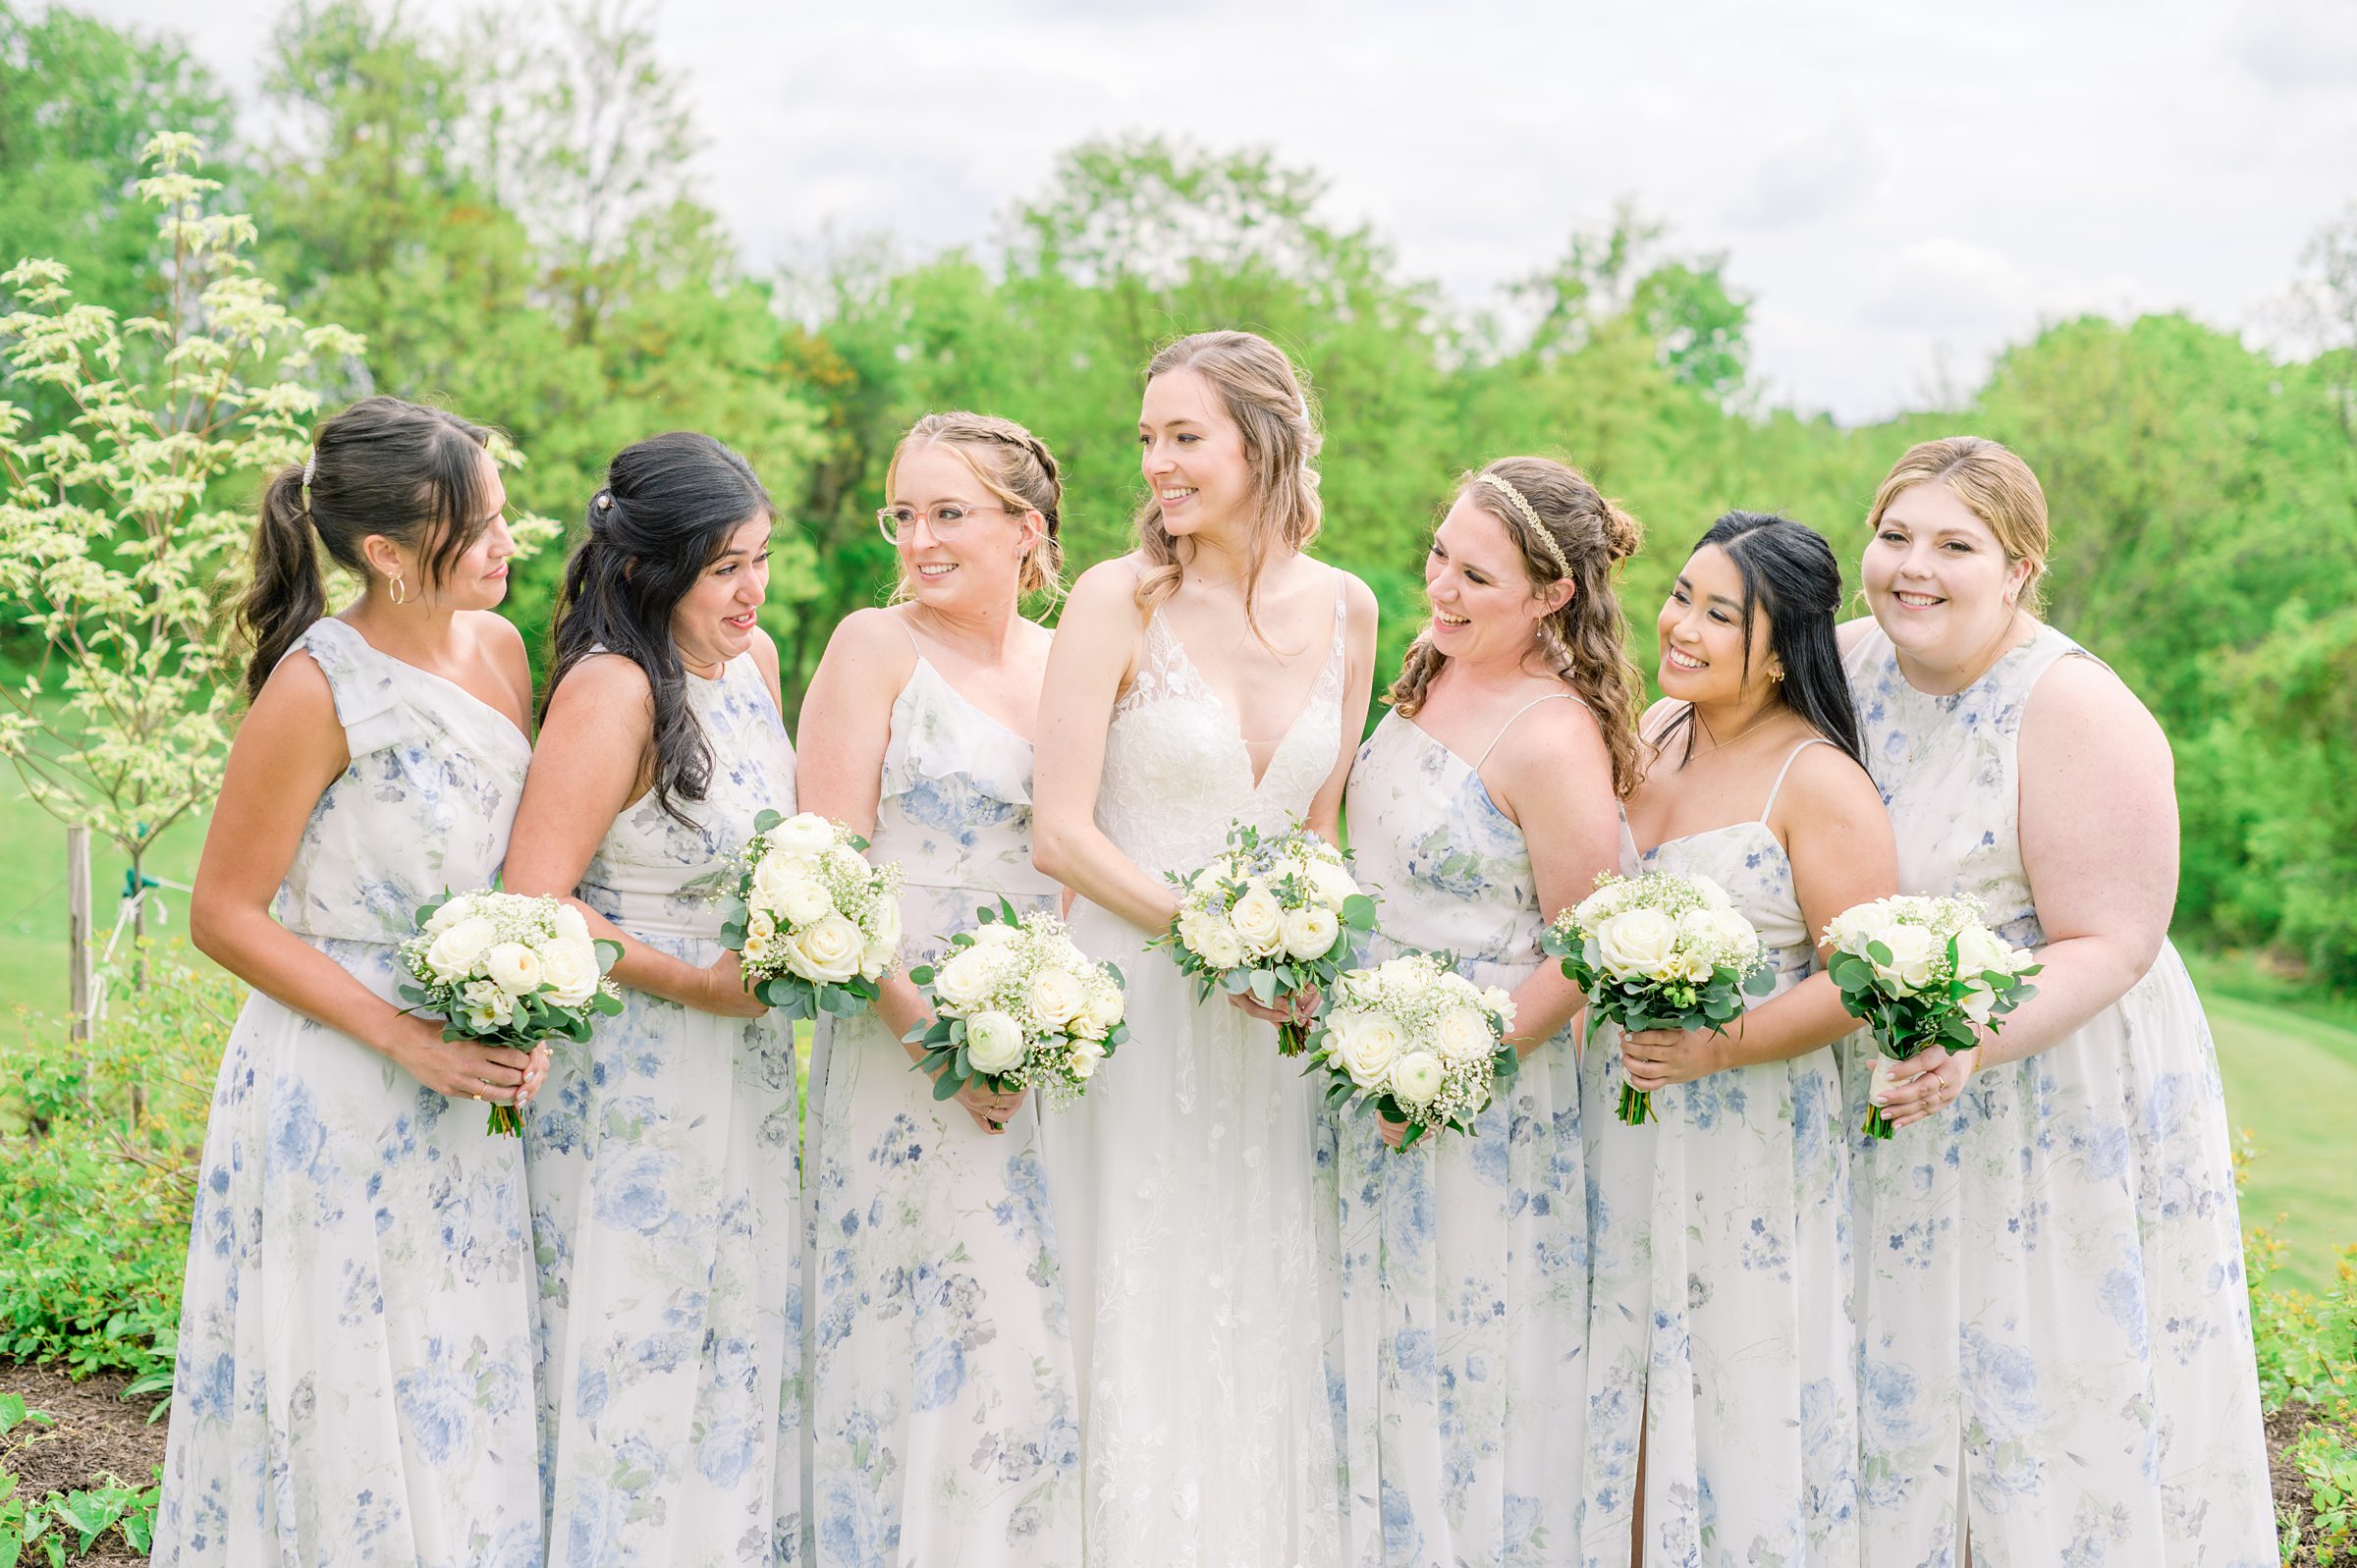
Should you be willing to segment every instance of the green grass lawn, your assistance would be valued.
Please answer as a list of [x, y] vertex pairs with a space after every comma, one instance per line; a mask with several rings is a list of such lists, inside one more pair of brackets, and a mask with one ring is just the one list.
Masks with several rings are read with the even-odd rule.
[[[2281, 1276], [2285, 1282], [2316, 1290], [2331, 1277], [2336, 1248], [2357, 1239], [2357, 1030], [2301, 1009], [2225, 994], [2245, 988], [2225, 968], [2195, 962], [2219, 1049], [2232, 1126], [2249, 1132], [2256, 1153], [2242, 1205], [2245, 1225], [2271, 1224], [2290, 1248]], [[55, 1016], [66, 1004], [64, 939], [66, 917], [64, 829], [12, 788], [0, 802], [0, 1010], [13, 1003]], [[152, 874], [180, 882], [190, 881], [201, 845], [202, 822], [176, 827], [157, 845]], [[103, 842], [94, 851], [93, 882], [100, 937], [111, 927], [126, 864]], [[187, 895], [166, 890], [167, 935], [182, 929]]]

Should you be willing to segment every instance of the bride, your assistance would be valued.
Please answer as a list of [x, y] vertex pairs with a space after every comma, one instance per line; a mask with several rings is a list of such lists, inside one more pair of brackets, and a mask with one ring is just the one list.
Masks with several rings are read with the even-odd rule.
[[1252, 334], [1215, 331], [1176, 341], [1150, 362], [1138, 427], [1148, 496], [1136, 521], [1139, 549], [1082, 575], [1061, 620], [1042, 693], [1034, 825], [1037, 867], [1074, 890], [1073, 936], [1093, 957], [1113, 959], [1126, 977], [1131, 1039], [1073, 1108], [1052, 1114], [1042, 1134], [1064, 1265], [1082, 1405], [1086, 1558], [1097, 1564], [1328, 1564], [1340, 1559], [1338, 1456], [1322, 1356], [1325, 1323], [1311, 1175], [1316, 1101], [1296, 1065], [1279, 1056], [1270, 1012], [1197, 998], [1165, 952], [1145, 947], [1178, 908], [1167, 874], [1191, 872], [1222, 849], [1232, 820], [1274, 831], [1299, 819], [1333, 838], [1346, 776], [1369, 704], [1377, 607], [1364, 583], [1301, 554], [1321, 522], [1312, 461], [1319, 444], [1299, 378], [1282, 351]]

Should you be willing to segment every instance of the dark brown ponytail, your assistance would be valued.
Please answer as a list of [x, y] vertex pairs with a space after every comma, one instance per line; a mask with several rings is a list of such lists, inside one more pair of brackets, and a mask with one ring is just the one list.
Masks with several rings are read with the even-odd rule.
[[264, 490], [252, 552], [251, 578], [235, 613], [239, 631], [252, 647], [245, 680], [248, 702], [257, 697], [271, 671], [300, 635], [326, 613], [318, 548], [303, 498], [302, 468], [291, 464], [273, 475]]

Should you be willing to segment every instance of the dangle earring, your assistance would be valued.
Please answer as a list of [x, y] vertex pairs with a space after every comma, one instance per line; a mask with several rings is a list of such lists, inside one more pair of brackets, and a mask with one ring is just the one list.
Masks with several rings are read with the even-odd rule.
[[390, 587], [390, 603], [397, 607], [406, 605], [408, 598], [404, 574], [397, 568], [392, 575]]

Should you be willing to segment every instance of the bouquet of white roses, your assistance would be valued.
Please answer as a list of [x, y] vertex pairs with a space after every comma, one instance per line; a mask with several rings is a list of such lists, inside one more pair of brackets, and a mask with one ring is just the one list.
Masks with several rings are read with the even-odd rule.
[[867, 843], [843, 826], [808, 812], [786, 818], [773, 810], [756, 817], [756, 833], [738, 857], [743, 869], [724, 908], [723, 943], [740, 954], [746, 987], [765, 1003], [791, 1018], [853, 1014], [876, 999], [878, 982], [894, 964], [902, 933], [899, 899], [902, 872], [897, 862], [874, 867], [864, 856]]
[[981, 908], [977, 928], [955, 935], [938, 964], [910, 969], [910, 981], [929, 990], [934, 1019], [905, 1038], [924, 1050], [917, 1067], [936, 1073], [934, 1099], [949, 1100], [970, 1080], [993, 1092], [1038, 1091], [1051, 1102], [1068, 1103], [1080, 1097], [1098, 1066], [1127, 1039], [1123, 976], [1112, 963], [1091, 961], [1070, 942], [1064, 921], [1043, 911], [1020, 916], [1003, 899], [998, 909]]
[[1474, 1120], [1490, 1101], [1496, 1082], [1515, 1074], [1519, 1055], [1503, 1038], [1513, 1022], [1514, 1004], [1503, 989], [1479, 989], [1457, 972], [1447, 954], [1412, 952], [1337, 976], [1310, 1043], [1311, 1070], [1323, 1069], [1330, 1079], [1324, 1095], [1330, 1109], [1349, 1100], [1374, 1104], [1382, 1116], [1408, 1124], [1398, 1148], [1403, 1150], [1445, 1127], [1471, 1134]]
[[[1179, 968], [1197, 979], [1199, 1000], [1216, 990], [1252, 997], [1269, 1007], [1332, 983], [1350, 954], [1350, 933], [1372, 930], [1376, 906], [1351, 878], [1341, 850], [1300, 825], [1264, 838], [1255, 828], [1237, 823], [1230, 828], [1227, 852], [1189, 876], [1170, 877], [1181, 891], [1179, 907], [1169, 930], [1156, 941], [1168, 944]], [[1290, 1023], [1280, 1026], [1280, 1051], [1296, 1055], [1306, 1047], [1308, 1028]]]
[[[557, 898], [482, 890], [444, 894], [416, 911], [417, 931], [399, 946], [402, 965], [414, 982], [398, 987], [412, 1011], [437, 1013], [445, 1019], [444, 1039], [529, 1052], [541, 1041], [561, 1035], [579, 1043], [589, 1039], [592, 1015], [613, 1015], [622, 1009], [619, 994], [604, 974], [623, 953], [622, 944], [592, 938], [581, 912]], [[521, 1133], [521, 1121], [514, 1106], [493, 1105], [486, 1132], [512, 1136]]]
[[2010, 946], [1985, 926], [1978, 904], [1964, 898], [1901, 895], [1858, 905], [1834, 918], [1822, 938], [1835, 953], [1827, 966], [1848, 1012], [1868, 1025], [1879, 1050], [1864, 1133], [1887, 1140], [1894, 1129], [1875, 1097], [1891, 1079], [1887, 1062], [1908, 1060], [1934, 1045], [1951, 1053], [1972, 1047], [1979, 1025], [1999, 1033], [2002, 1017], [2037, 993], [2025, 978], [2041, 970], [2028, 949]]
[[[1590, 1039], [1607, 1022], [1627, 1030], [1707, 1028], [1717, 1033], [1743, 1010], [1742, 995], [1765, 995], [1775, 983], [1756, 930], [1718, 884], [1707, 878], [1653, 871], [1629, 878], [1601, 873], [1589, 897], [1557, 915], [1542, 935], [1542, 946], [1588, 997]], [[1635, 1126], [1652, 1116], [1649, 1094], [1623, 1083], [1618, 1119]]]

